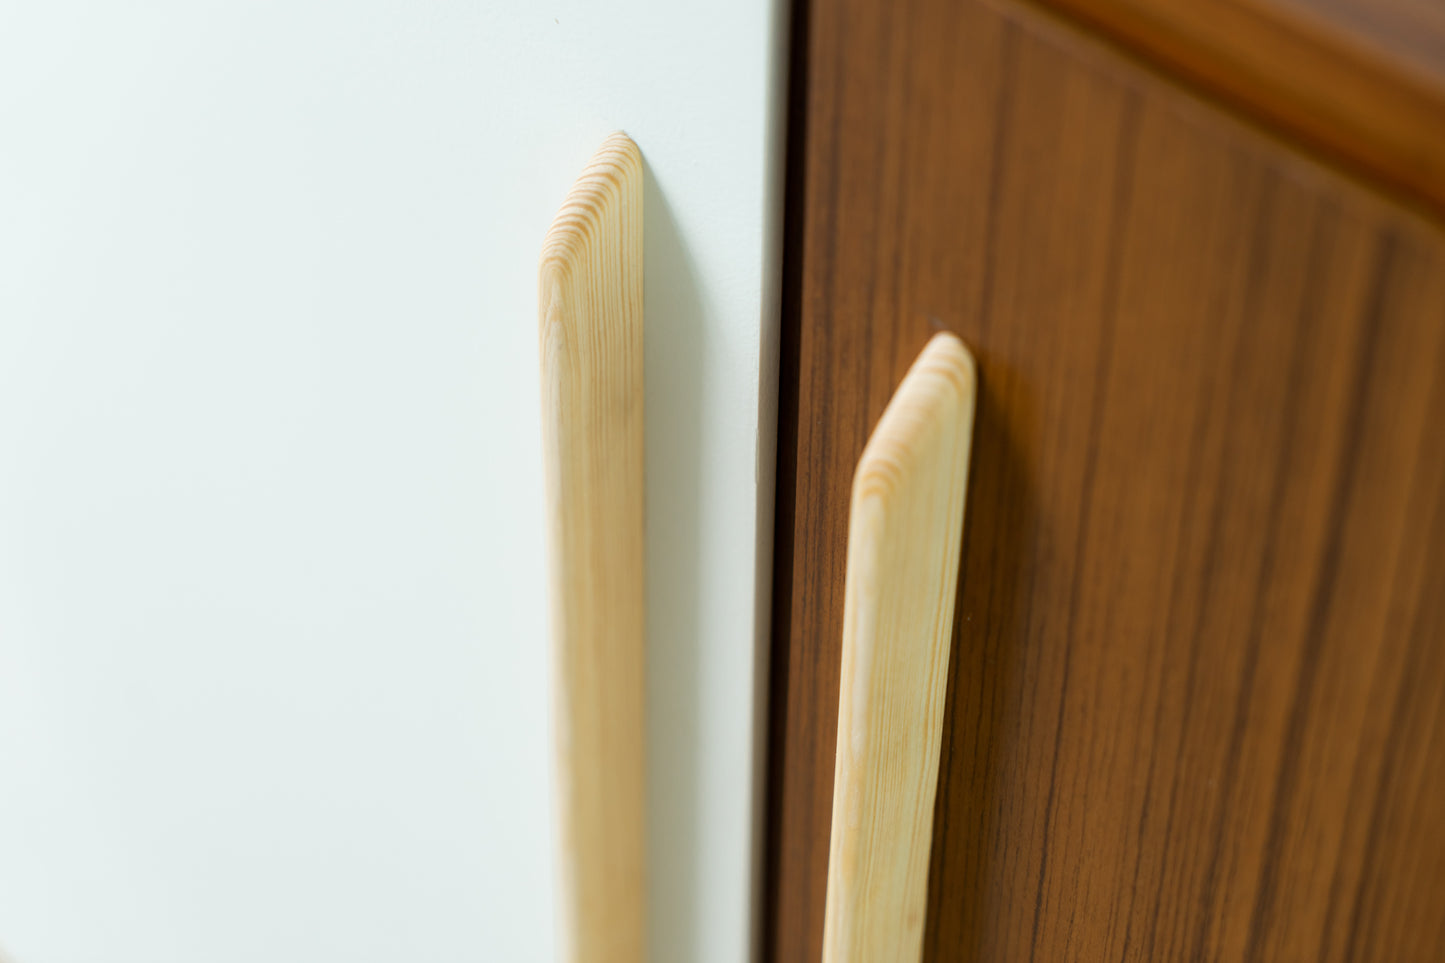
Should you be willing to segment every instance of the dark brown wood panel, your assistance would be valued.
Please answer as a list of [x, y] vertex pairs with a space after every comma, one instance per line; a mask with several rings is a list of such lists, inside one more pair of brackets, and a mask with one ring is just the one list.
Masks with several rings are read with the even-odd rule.
[[1421, 201], [1438, 214], [1445, 213], [1445, 10], [1427, 0], [1044, 0], [1051, 5], [1107, 33], [1141, 55], [1342, 162]]
[[855, 460], [906, 366], [938, 327], [957, 331], [977, 353], [981, 384], [934, 839], [925, 957], [931, 960], [1445, 960], [1445, 300], [1445, 235], [1030, 8], [957, 0], [815, 0], [801, 30], [805, 84], [787, 320], [780, 461], [765, 958], [783, 962], [820, 958], [834, 753], [848, 493]]

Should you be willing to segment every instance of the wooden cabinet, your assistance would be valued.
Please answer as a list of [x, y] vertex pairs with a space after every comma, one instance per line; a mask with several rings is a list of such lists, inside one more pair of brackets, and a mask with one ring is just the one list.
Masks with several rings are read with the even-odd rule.
[[1040, 8], [974, 0], [813, 0], [796, 23], [783, 339], [763, 937], [765, 960], [818, 960], [821, 950], [836, 725], [848, 496], [856, 457], [904, 371], [934, 331], [956, 331], [978, 358], [980, 388], [934, 826], [924, 957], [929, 960], [1436, 960], [1445, 958], [1445, 317], [1445, 235], [1432, 208], [1409, 209], [1399, 179], [1349, 179], [1367, 161], [1313, 156], [1261, 114], [1237, 113]]

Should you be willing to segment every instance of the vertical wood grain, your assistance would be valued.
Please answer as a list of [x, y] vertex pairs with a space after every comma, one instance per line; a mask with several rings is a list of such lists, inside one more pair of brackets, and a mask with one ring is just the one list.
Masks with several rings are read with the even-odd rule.
[[796, 317], [795, 490], [778, 492], [792, 524], [777, 574], [779, 687], [775, 688], [768, 959], [817, 959], [823, 946], [850, 469], [908, 361], [940, 327], [959, 333], [978, 359], [980, 391], [935, 818], [924, 958], [932, 960], [1445, 959], [1445, 661], [1445, 451], [1445, 234], [1035, 10], [1001, 0], [816, 0], [809, 6], [804, 203]]
[[1440, 215], [1445, 207], [1445, 17], [1438, 5], [1418, 0], [1213, 0], [1207, 4], [1168, 0], [1042, 0], [1125, 45], [1168, 72], [1301, 141]]
[[635, 963], [646, 957], [645, 862], [645, 647], [642, 164], [637, 147], [623, 134], [609, 137], [572, 189], [546, 237], [540, 263], [539, 305], [555, 681], [554, 690], [560, 835], [562, 958], [577, 963]]
[[922, 944], [935, 796], [976, 390], [974, 362], [956, 336], [936, 334], [910, 368], [865, 447], [854, 478], [850, 507], [835, 774], [823, 959], [829, 963], [874, 963], [918, 960]]

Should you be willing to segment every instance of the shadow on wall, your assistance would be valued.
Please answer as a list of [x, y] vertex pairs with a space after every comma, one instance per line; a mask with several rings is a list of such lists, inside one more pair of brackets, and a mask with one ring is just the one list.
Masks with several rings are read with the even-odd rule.
[[701, 483], [703, 431], [702, 386], [706, 331], [704, 307], [693, 261], [681, 237], [671, 209], [644, 158], [645, 325], [648, 645], [648, 843], [650, 956], [656, 960], [685, 961], [699, 957], [699, 841], [701, 837], [701, 770], [699, 765], [701, 677], [700, 629]]

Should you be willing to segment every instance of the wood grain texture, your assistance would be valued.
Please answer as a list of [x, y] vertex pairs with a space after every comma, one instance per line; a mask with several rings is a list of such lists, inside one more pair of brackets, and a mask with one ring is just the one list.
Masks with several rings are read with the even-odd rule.
[[635, 963], [646, 957], [645, 842], [645, 601], [642, 163], [637, 147], [623, 134], [609, 137], [572, 189], [546, 237], [540, 263], [539, 308], [555, 680], [554, 692], [561, 852], [560, 893], [563, 958], [576, 963]]
[[808, 22], [801, 247], [788, 264], [795, 301], [783, 335], [798, 386], [792, 452], [780, 452], [777, 572], [767, 959], [816, 960], [822, 951], [851, 468], [906, 364], [940, 326], [958, 333], [975, 352], [980, 389], [933, 840], [926, 960], [1445, 960], [1445, 566], [1445, 237], [1435, 228], [1246, 127], [1032, 7], [964, 0], [814, 0]]
[[854, 480], [850, 508], [839, 699], [837, 744], [823, 959], [829, 963], [875, 963], [918, 960], [921, 952], [950, 639], [954, 612], [976, 384], [973, 360], [955, 335], [936, 334], [906, 374], [863, 451]]
[[1171, 0], [1043, 0], [1105, 32], [1149, 60], [1196, 83], [1267, 124], [1303, 139], [1307, 144], [1431, 207], [1437, 217], [1445, 212], [1445, 12], [1415, 0], [1216, 0], [1206, 3]]

